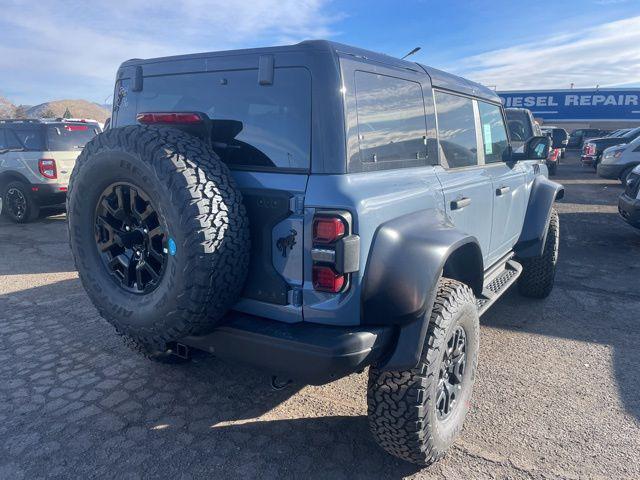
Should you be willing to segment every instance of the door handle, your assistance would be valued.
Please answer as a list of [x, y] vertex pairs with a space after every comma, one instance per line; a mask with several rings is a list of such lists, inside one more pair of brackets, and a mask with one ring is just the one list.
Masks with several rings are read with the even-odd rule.
[[467, 197], [462, 197], [462, 198], [452, 201], [451, 202], [451, 210], [458, 210], [463, 208], [471, 204], [471, 199]]
[[510, 191], [510, 187], [508, 186], [503, 186], [497, 189], [496, 190], [496, 194], [497, 196], [501, 196], [504, 195]]

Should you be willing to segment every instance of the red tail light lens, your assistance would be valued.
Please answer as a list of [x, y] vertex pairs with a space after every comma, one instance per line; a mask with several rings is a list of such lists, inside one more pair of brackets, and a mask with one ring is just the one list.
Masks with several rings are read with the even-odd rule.
[[57, 179], [57, 170], [56, 163], [54, 159], [40, 159], [38, 162], [38, 167], [40, 174], [44, 177], [48, 179]]
[[84, 125], [65, 125], [64, 128], [65, 130], [70, 131], [84, 131], [88, 130], [88, 126]]
[[560, 149], [551, 149], [549, 154], [548, 159], [551, 161], [557, 161], [560, 151]]
[[315, 290], [333, 293], [337, 293], [341, 291], [345, 284], [345, 276], [337, 273], [329, 266], [315, 265], [313, 268], [313, 285]]
[[346, 231], [345, 225], [341, 219], [333, 217], [318, 217], [314, 219], [313, 230], [313, 239], [314, 243], [327, 244], [333, 243], [343, 237]]
[[146, 124], [191, 124], [202, 123], [203, 119], [198, 113], [182, 112], [173, 113], [169, 112], [146, 112], [138, 114], [136, 118], [139, 123]]

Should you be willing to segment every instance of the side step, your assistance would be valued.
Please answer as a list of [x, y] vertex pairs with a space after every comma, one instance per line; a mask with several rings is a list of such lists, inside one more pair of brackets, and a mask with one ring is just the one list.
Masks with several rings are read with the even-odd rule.
[[522, 271], [522, 266], [514, 260], [509, 259], [500, 269], [490, 271], [488, 276], [485, 280], [485, 285], [482, 294], [476, 298], [476, 303], [478, 310], [480, 316], [518, 279]]

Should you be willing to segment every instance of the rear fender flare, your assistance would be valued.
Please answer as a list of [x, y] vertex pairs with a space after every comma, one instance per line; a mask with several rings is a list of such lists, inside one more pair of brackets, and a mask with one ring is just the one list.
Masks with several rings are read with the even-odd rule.
[[520, 258], [530, 258], [542, 255], [545, 243], [551, 215], [551, 211], [555, 200], [563, 198], [564, 194], [564, 187], [560, 184], [552, 181], [541, 175], [536, 177], [533, 183], [521, 234], [514, 248], [516, 255]]
[[419, 361], [439, 280], [448, 258], [462, 247], [478, 254], [473, 266], [479, 268], [479, 279], [472, 287], [477, 295], [482, 289], [482, 255], [477, 239], [457, 229], [440, 214], [433, 210], [423, 210], [394, 219], [381, 225], [375, 234], [366, 264], [362, 293], [361, 323], [368, 324], [398, 326], [398, 336], [395, 349], [381, 367], [388, 370], [400, 370], [413, 368]]

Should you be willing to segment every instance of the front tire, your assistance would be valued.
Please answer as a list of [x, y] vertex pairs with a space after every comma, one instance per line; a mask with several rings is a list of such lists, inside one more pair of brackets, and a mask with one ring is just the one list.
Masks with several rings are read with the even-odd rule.
[[437, 295], [433, 307], [420, 361], [414, 369], [403, 371], [386, 371], [370, 367], [367, 397], [369, 426], [375, 440], [386, 452], [409, 462], [421, 465], [428, 465], [440, 459], [458, 436], [469, 408], [479, 351], [479, 319], [474, 295], [469, 287], [459, 281], [443, 278], [439, 282]]
[[23, 182], [19, 181], [14, 181], [7, 184], [3, 192], [2, 212], [9, 218], [16, 223], [27, 223], [35, 220], [39, 217], [40, 209], [33, 196], [29, 186]]
[[552, 291], [554, 284], [559, 248], [559, 217], [556, 210], [552, 208], [551, 215], [543, 252], [541, 256], [533, 258], [519, 259], [524, 270], [518, 280], [518, 291], [524, 296], [534, 298], [546, 298]]

